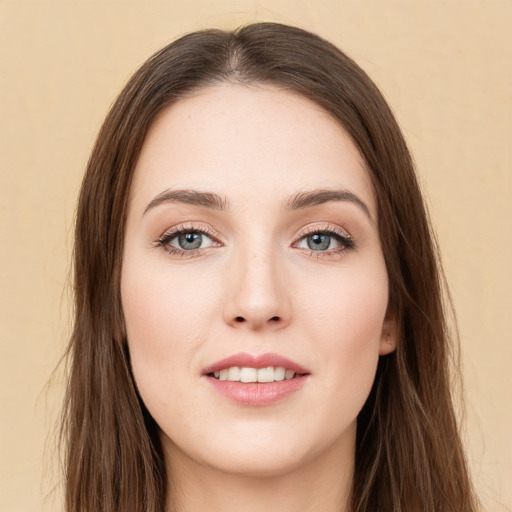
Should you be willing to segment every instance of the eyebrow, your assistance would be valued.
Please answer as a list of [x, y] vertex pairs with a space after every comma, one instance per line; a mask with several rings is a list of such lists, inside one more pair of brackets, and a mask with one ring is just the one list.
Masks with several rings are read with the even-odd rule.
[[226, 210], [229, 202], [226, 197], [222, 197], [216, 194], [208, 192], [203, 192], [191, 189], [179, 189], [173, 190], [169, 189], [164, 191], [156, 196], [147, 206], [144, 212], [144, 214], [149, 210], [164, 203], [178, 203], [189, 204], [217, 210]]
[[360, 198], [351, 192], [345, 189], [339, 189], [335, 190], [329, 189], [315, 189], [317, 190], [310, 191], [298, 192], [290, 197], [284, 204], [284, 210], [289, 211], [306, 208], [331, 202], [350, 202], [356, 205], [365, 213], [369, 220], [373, 222], [372, 216], [368, 207]]
[[[371, 222], [373, 222], [372, 216], [368, 207], [360, 198], [348, 190], [342, 189], [316, 189], [311, 191], [301, 191], [294, 194], [283, 204], [283, 211], [291, 211], [309, 208], [315, 206], [331, 202], [349, 202], [355, 204], [364, 212]], [[221, 211], [227, 211], [229, 204], [229, 198], [210, 192], [205, 192], [192, 189], [168, 189], [159, 194], [149, 203], [145, 209], [144, 214], [151, 209], [165, 203], [178, 203], [194, 205]]]

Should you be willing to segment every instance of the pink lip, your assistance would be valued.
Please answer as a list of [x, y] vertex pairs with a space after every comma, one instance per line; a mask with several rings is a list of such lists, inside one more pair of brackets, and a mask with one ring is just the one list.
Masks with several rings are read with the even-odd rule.
[[[276, 354], [268, 353], [256, 356], [240, 353], [218, 361], [203, 370], [202, 375], [206, 379], [216, 392], [232, 401], [242, 405], [251, 406], [265, 406], [276, 402], [301, 389], [309, 378], [309, 371], [292, 360]], [[211, 373], [235, 366], [241, 367], [264, 368], [269, 366], [282, 367], [301, 375], [292, 379], [263, 383], [246, 383], [215, 379]]]

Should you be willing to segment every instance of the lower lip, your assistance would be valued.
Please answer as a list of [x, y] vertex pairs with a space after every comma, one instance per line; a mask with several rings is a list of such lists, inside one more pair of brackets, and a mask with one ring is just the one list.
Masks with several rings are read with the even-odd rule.
[[262, 406], [271, 404], [277, 402], [298, 391], [303, 387], [307, 379], [307, 375], [302, 375], [291, 379], [266, 383], [248, 383], [236, 382], [225, 380], [220, 380], [207, 376], [206, 378], [215, 391], [234, 402], [244, 405], [253, 406]]

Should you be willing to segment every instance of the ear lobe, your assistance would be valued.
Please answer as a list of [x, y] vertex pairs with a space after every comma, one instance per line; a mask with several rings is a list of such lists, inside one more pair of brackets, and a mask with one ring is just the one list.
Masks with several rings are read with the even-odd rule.
[[381, 339], [379, 351], [379, 355], [387, 355], [391, 353], [396, 349], [397, 339], [397, 330], [396, 321], [394, 315], [388, 311], [385, 318], [382, 329]]

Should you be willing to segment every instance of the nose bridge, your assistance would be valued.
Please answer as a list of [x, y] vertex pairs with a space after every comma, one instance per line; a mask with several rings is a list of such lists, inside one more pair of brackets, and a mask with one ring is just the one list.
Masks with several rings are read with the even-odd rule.
[[239, 245], [234, 251], [232, 270], [230, 274], [230, 295], [226, 303], [225, 312], [225, 319], [231, 326], [243, 324], [252, 329], [259, 329], [265, 326], [278, 328], [288, 324], [290, 313], [290, 306], [284, 281], [285, 277], [282, 261], [277, 247], [272, 241], [270, 236], [267, 234]]

